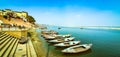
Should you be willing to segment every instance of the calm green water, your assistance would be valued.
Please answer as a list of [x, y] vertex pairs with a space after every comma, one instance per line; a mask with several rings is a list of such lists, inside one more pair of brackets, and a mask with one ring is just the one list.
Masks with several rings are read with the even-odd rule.
[[92, 43], [93, 45], [91, 49], [86, 52], [75, 54], [67, 54], [61, 53], [61, 50], [65, 49], [63, 48], [58, 48], [51, 45], [47, 46], [48, 45], [46, 41], [44, 44], [45, 48], [49, 50], [47, 54], [48, 56], [49, 57], [120, 57], [120, 31], [118, 30], [108, 30], [92, 29], [88, 29], [72, 28], [67, 28], [63, 27], [63, 28], [59, 30], [58, 27], [50, 27], [47, 29], [51, 29], [56, 31], [60, 33], [61, 34], [72, 34], [72, 36], [76, 37], [75, 40], [80, 40], [81, 42], [81, 44], [88, 43]]

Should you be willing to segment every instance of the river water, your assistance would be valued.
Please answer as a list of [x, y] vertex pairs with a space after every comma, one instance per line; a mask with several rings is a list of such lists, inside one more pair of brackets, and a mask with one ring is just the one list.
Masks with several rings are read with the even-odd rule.
[[43, 37], [42, 39], [44, 43], [44, 47], [49, 51], [46, 53], [46, 57], [120, 57], [120, 30], [111, 30], [95, 29], [85, 29], [75, 28], [65, 27], [61, 27], [61, 29], [58, 29], [58, 27], [48, 27], [48, 29], [51, 29], [56, 31], [60, 34], [71, 34], [74, 38], [75, 36], [75, 40], [80, 40], [81, 42], [80, 44], [92, 43], [93, 45], [91, 49], [85, 52], [74, 54], [65, 54], [60, 51], [64, 49], [65, 48], [61, 48], [55, 47], [53, 45], [49, 44], [45, 41], [44, 41]]

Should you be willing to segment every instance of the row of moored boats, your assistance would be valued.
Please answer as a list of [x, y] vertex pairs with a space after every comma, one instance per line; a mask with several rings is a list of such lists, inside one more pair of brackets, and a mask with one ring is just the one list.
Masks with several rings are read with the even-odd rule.
[[76, 41], [75, 40], [74, 41], [75, 37], [71, 37], [71, 35], [69, 35], [71, 34], [61, 35], [56, 32], [52, 30], [48, 31], [42, 31], [41, 33], [42, 37], [43, 37], [49, 42], [47, 43], [52, 43], [55, 45], [53, 46], [60, 47], [67, 47], [65, 49], [60, 52], [67, 53], [77, 53], [86, 51], [90, 49], [92, 45], [93, 44], [80, 44], [81, 41]]

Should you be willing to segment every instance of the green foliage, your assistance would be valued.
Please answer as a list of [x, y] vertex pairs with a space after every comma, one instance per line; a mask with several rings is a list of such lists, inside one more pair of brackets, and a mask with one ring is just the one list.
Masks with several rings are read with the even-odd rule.
[[27, 16], [27, 20], [30, 22], [35, 22], [35, 19], [31, 16]]
[[9, 17], [6, 15], [2, 16], [6, 19]]
[[13, 17], [14, 12], [13, 14], [13, 12], [9, 12], [6, 14], [10, 17]]

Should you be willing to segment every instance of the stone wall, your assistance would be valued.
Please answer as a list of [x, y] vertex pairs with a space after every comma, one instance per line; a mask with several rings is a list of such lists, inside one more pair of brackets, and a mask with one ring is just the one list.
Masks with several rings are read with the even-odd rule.
[[18, 38], [21, 38], [19, 37], [24, 36], [26, 39], [27, 35], [27, 30], [24, 30], [20, 31], [3, 31], [6, 32], [8, 34], [9, 34]]

